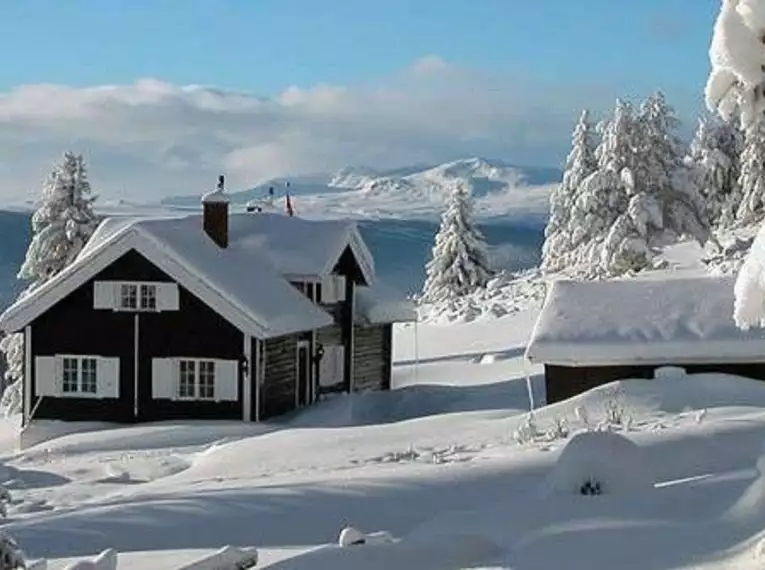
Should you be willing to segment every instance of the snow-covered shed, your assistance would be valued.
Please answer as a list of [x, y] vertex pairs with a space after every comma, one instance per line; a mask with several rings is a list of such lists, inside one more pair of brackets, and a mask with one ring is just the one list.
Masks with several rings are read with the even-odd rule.
[[723, 372], [765, 380], [765, 331], [760, 329], [741, 330], [734, 321], [734, 277], [699, 277], [695, 278], [639, 279], [579, 282], [563, 280], [552, 282], [525, 354], [532, 363], [544, 364], [548, 403], [559, 401], [608, 382], [628, 378], [653, 378], [656, 367], [681, 366], [692, 372]]
[[326, 392], [390, 388], [393, 322], [411, 319], [406, 300], [381, 295], [372, 256], [355, 224], [349, 221], [313, 221], [275, 213], [229, 214], [227, 197], [221, 189], [205, 196], [203, 215], [150, 218], [115, 217], [104, 220], [76, 260], [56, 276], [6, 309], [0, 317], [0, 331], [25, 335], [24, 418], [121, 421], [127, 422], [179, 418], [216, 418], [258, 420], [310, 404]]

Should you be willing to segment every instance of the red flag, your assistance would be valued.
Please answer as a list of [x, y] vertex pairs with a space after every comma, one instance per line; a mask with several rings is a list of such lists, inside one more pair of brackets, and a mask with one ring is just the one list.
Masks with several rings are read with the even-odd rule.
[[290, 217], [294, 216], [294, 211], [292, 203], [291, 196], [288, 194], [286, 194], [286, 209], [287, 213]]

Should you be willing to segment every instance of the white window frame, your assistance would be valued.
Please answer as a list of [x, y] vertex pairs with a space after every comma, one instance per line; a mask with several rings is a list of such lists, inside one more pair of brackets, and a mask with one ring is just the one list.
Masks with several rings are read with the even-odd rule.
[[[214, 359], [179, 358], [177, 368], [177, 384], [175, 392], [175, 399], [182, 401], [207, 401], [212, 402], [216, 401], [216, 382], [217, 376], [216, 363]], [[211, 365], [212, 392], [208, 395], [202, 395], [202, 370], [203, 366]], [[192, 395], [181, 394], [181, 390], [184, 385], [184, 367], [188, 364], [193, 364], [192, 387]]]
[[[60, 393], [62, 397], [84, 398], [99, 398], [99, 393], [98, 362], [101, 357], [93, 355], [80, 355], [60, 354], [55, 356], [61, 361], [59, 374], [61, 383], [60, 388]], [[93, 362], [93, 369], [94, 391], [84, 391], [83, 364], [84, 361]], [[75, 390], [64, 390], [67, 385], [65, 375], [67, 371], [66, 365], [68, 361], [76, 361], [75, 376]]]
[[[159, 312], [159, 282], [120, 281], [116, 283], [117, 289], [116, 310], [128, 312]], [[135, 292], [135, 306], [125, 306], [124, 301], [131, 298], [131, 295], [124, 295], [125, 288], [132, 288]], [[154, 299], [150, 306], [145, 306], [145, 299]]]

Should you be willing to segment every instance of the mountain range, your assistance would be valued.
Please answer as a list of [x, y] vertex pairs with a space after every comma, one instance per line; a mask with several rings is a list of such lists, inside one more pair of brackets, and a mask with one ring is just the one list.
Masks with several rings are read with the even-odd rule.
[[[389, 170], [378, 170], [361, 166], [346, 167], [332, 174], [271, 179], [245, 190], [230, 192], [232, 204], [242, 206], [249, 202], [265, 199], [273, 188], [276, 199], [282, 199], [288, 191], [304, 213], [317, 214], [421, 218], [431, 218], [439, 213], [449, 193], [456, 183], [462, 182], [471, 189], [476, 200], [476, 210], [480, 217], [501, 217], [514, 214], [546, 216], [550, 189], [563, 177], [561, 171], [555, 168], [517, 166], [500, 161], [475, 157], [436, 165], [417, 165]], [[169, 197], [161, 201], [162, 206], [168, 208], [198, 208], [200, 201], [200, 194]]]

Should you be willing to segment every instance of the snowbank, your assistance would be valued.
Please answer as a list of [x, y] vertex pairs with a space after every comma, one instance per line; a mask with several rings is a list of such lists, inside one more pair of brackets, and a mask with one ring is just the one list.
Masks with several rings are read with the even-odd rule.
[[647, 458], [642, 449], [624, 436], [610, 432], [583, 432], [573, 437], [564, 448], [546, 482], [547, 488], [556, 493], [580, 495], [606, 495], [648, 490], [653, 488], [654, 481], [648, 465]]
[[419, 541], [407, 540], [396, 543], [359, 545], [349, 548], [329, 546], [315, 550], [275, 564], [269, 567], [272, 570], [457, 570], [490, 564], [499, 554], [499, 549], [494, 543], [478, 536], [459, 535]]
[[458, 299], [430, 304], [424, 304], [419, 307], [419, 319], [421, 323], [444, 324], [463, 323], [477, 321], [489, 321], [519, 312], [527, 309], [540, 307], [544, 299], [546, 288], [546, 284], [536, 269], [519, 273], [503, 273], [490, 280], [486, 287]]

